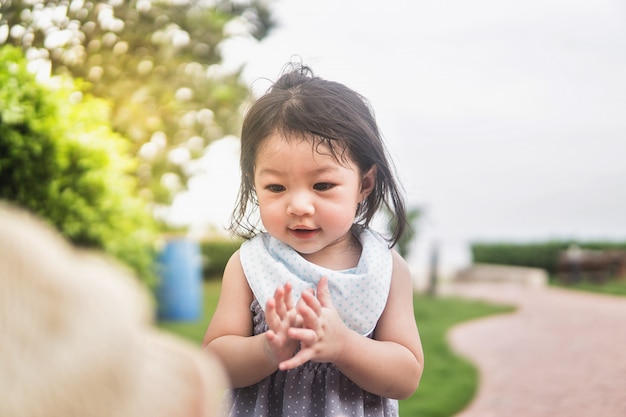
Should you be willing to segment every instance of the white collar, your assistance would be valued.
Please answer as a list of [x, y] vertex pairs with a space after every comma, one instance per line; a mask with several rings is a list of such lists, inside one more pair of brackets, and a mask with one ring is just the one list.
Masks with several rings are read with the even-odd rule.
[[357, 267], [346, 271], [336, 271], [311, 263], [305, 259], [291, 247], [265, 233], [259, 235], [241, 245], [240, 256], [242, 265], [251, 289], [263, 309], [268, 299], [272, 297], [277, 287], [290, 282], [293, 288], [292, 295], [295, 303], [299, 299], [302, 292], [308, 288], [315, 288], [321, 276], [328, 276], [331, 296], [334, 305], [347, 326], [363, 335], [368, 335], [373, 331], [385, 307], [390, 287], [392, 267], [392, 257], [386, 241], [378, 234], [368, 229], [363, 229], [358, 237], [362, 246], [362, 252]]

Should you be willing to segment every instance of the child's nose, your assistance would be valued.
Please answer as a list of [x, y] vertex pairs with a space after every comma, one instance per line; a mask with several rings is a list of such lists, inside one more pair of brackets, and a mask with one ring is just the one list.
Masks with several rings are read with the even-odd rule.
[[314, 206], [312, 197], [310, 193], [302, 192], [294, 192], [291, 196], [288, 206], [287, 210], [289, 215], [294, 215], [298, 216], [307, 215], [313, 214], [314, 210]]

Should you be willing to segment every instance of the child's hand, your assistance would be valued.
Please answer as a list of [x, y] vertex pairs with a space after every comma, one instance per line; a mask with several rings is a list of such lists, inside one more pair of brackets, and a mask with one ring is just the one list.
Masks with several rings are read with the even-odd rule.
[[282, 361], [278, 367], [282, 370], [291, 369], [301, 365], [310, 360], [318, 362], [334, 362], [343, 354], [345, 336], [349, 330], [340, 317], [332, 302], [328, 285], [327, 277], [322, 277], [318, 284], [316, 297], [312, 290], [303, 292], [299, 303], [296, 308], [299, 315], [302, 319], [302, 328], [291, 328], [287, 335], [301, 343], [301, 350], [292, 358]]
[[292, 301], [291, 292], [292, 288], [289, 282], [282, 287], [278, 287], [275, 292], [274, 297], [269, 299], [266, 304], [265, 316], [269, 329], [266, 333], [266, 352], [272, 361], [277, 364], [292, 357], [300, 342], [292, 338], [288, 334], [288, 330], [292, 327], [297, 327], [301, 326], [302, 320], [298, 315]]

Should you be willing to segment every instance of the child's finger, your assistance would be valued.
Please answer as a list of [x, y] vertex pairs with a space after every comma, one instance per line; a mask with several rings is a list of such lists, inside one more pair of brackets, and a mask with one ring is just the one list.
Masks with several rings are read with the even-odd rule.
[[322, 305], [316, 297], [312, 291], [304, 291], [301, 296], [301, 302], [306, 305], [314, 311], [316, 315], [320, 316], [322, 309]]
[[331, 296], [327, 277], [323, 277], [318, 281], [317, 292], [317, 297], [322, 307], [333, 308], [333, 305]]
[[279, 365], [279, 369], [284, 371], [285, 370], [293, 369], [307, 362], [313, 358], [313, 353], [311, 349], [302, 349], [295, 355], [289, 359], [280, 363]]
[[[298, 316], [301, 321], [301, 327], [312, 329], [317, 331], [319, 327], [319, 317], [321, 314], [321, 308], [317, 302], [316, 302], [317, 306], [312, 306], [308, 304], [305, 300], [301, 299], [297, 306], [297, 310]], [[313, 296], [312, 299], [316, 301]]]
[[318, 341], [319, 339], [317, 332], [311, 329], [305, 328], [291, 328], [288, 332], [289, 337], [298, 340], [306, 346], [311, 345]]
[[273, 342], [276, 340], [277, 336], [275, 332], [271, 330], [268, 330], [266, 333], [266, 337], [268, 341], [268, 342], [272, 343]]
[[277, 329], [280, 325], [280, 320], [277, 314], [276, 309], [276, 303], [275, 299], [271, 298], [267, 300], [265, 312], [266, 321], [268, 325], [271, 329]]
[[286, 309], [284, 297], [285, 291], [284, 287], [280, 286], [275, 290], [274, 296], [276, 307], [276, 311], [279, 317], [284, 317], [286, 314]]
[[286, 309], [289, 310], [293, 309], [292, 290], [292, 286], [290, 282], [287, 282], [284, 287], [284, 297]]
[[316, 311], [314, 307], [310, 306], [305, 300], [299, 303], [297, 308], [298, 314], [302, 319], [302, 327], [317, 330], [319, 326], [319, 322], [318, 318], [321, 313], [321, 307], [318, 306], [318, 311]]

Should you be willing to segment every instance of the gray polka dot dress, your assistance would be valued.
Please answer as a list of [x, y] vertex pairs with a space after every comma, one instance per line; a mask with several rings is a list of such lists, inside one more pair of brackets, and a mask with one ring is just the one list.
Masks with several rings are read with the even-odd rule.
[[[295, 301], [304, 289], [315, 286], [320, 277], [328, 276], [333, 302], [344, 322], [352, 329], [370, 337], [384, 307], [388, 296], [391, 276], [391, 254], [385, 242], [379, 235], [366, 229], [358, 235], [363, 247], [361, 259], [357, 267], [347, 271], [333, 271], [309, 263], [292, 249], [266, 234], [260, 235], [243, 244], [241, 250], [242, 265], [255, 297], [251, 305], [255, 336], [268, 330], [263, 309], [266, 301], [276, 287], [288, 281], [292, 282]], [[331, 417], [363, 417], [398, 416], [397, 401], [372, 394], [362, 389], [345, 376], [332, 363], [319, 363], [310, 361], [297, 368], [286, 371], [277, 371], [263, 380], [251, 386], [232, 390], [232, 405], [228, 415], [232, 417]]]

